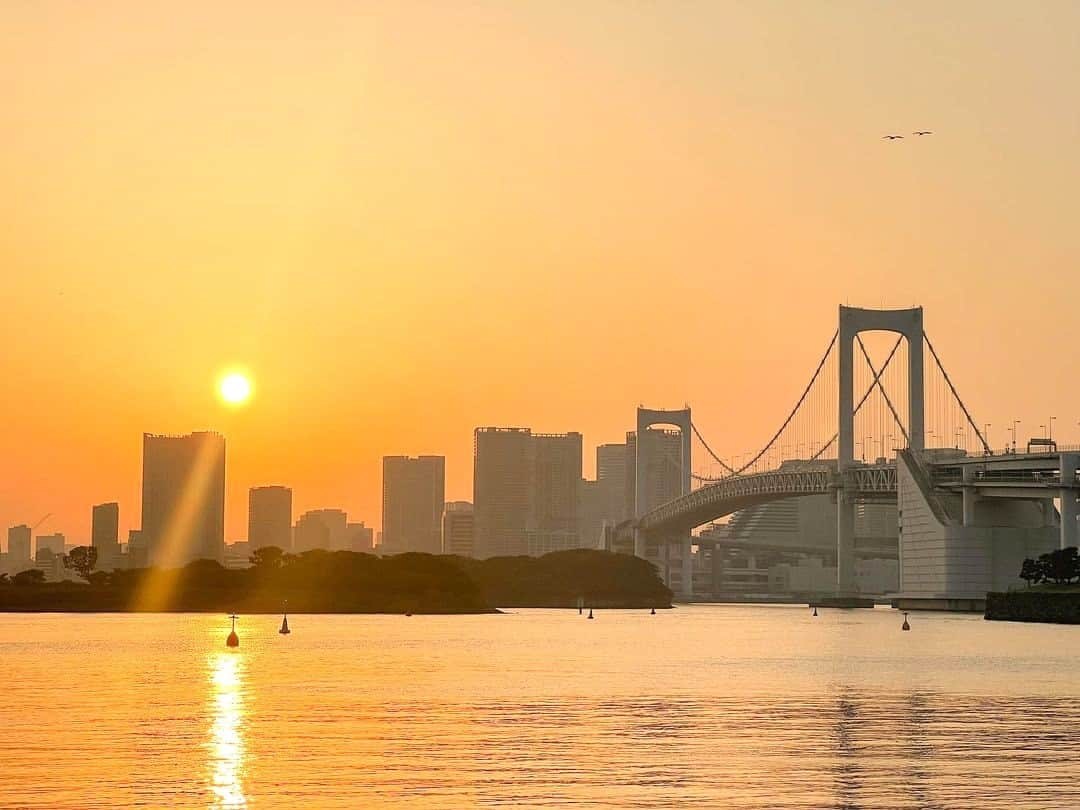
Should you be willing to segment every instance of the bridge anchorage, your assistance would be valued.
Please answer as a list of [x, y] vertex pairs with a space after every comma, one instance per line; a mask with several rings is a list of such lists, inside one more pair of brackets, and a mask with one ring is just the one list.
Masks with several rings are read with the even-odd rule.
[[[1016, 445], [995, 453], [956, 388], [924, 328], [922, 309], [876, 310], [840, 306], [838, 327], [802, 393], [770, 439], [756, 452], [725, 458], [715, 452], [691, 417], [690, 407], [670, 411], [639, 408], [633, 454], [633, 519], [619, 526], [617, 541], [633, 539], [633, 553], [655, 561], [677, 594], [687, 600], [710, 590], [695, 587], [692, 530], [738, 512], [782, 500], [827, 495], [835, 505], [836, 532], [834, 604], [873, 604], [869, 597], [885, 596], [907, 607], [978, 609], [988, 591], [1016, 585], [1022, 559], [1059, 546], [1077, 545], [1080, 453], [1039, 446], [1044, 452], [1017, 453]], [[897, 504], [895, 554], [899, 567], [899, 580], [889, 593], [860, 594], [856, 576], [856, 516], [863, 503]], [[885, 358], [877, 364], [863, 334], [889, 333], [877, 352]], [[695, 446], [702, 450], [699, 468], [692, 466]], [[655, 430], [661, 424], [677, 431]]]

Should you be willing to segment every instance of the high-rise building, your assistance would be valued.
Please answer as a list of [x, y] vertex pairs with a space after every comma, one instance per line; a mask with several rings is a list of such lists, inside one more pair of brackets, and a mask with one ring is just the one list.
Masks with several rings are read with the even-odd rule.
[[475, 554], [479, 557], [502, 555], [538, 554], [581, 545], [578, 530], [578, 504], [580, 492], [582, 439], [580, 433], [554, 434], [534, 434], [527, 428], [478, 428], [474, 434], [474, 476]]
[[348, 528], [347, 513], [339, 509], [321, 509], [306, 512], [297, 520], [293, 535], [293, 552], [298, 553], [314, 549], [337, 550], [351, 550]]
[[65, 552], [65, 536], [61, 532], [48, 535], [38, 535], [36, 539], [36, 552], [47, 548], [54, 555], [64, 556]]
[[505, 555], [521, 555], [527, 553], [526, 530], [529, 518], [533, 467], [533, 447], [531, 430], [522, 428], [505, 428], [487, 427], [474, 430], [474, 476], [475, 556], [481, 558]]
[[[644, 432], [644, 437], [638, 437], [635, 430], [627, 433], [624, 480], [624, 488], [627, 517], [632, 517], [678, 497], [682, 494], [682, 471], [679, 465], [682, 452], [682, 438], [679, 431], [648, 427]], [[652, 460], [645, 472], [646, 482], [647, 502], [641, 510], [637, 510], [636, 497], [636, 473], [637, 443], [639, 439], [648, 443], [646, 457]]]
[[528, 553], [534, 555], [592, 544], [581, 543], [579, 538], [578, 511], [582, 477], [582, 437], [580, 433], [573, 432], [565, 434], [533, 434], [533, 478], [529, 521], [527, 525]]
[[149, 551], [142, 531], [133, 529], [128, 531], [128, 538], [126, 552], [126, 558], [127, 567], [135, 569], [146, 568], [149, 564]]
[[383, 553], [422, 552], [437, 554], [441, 552], [441, 524], [445, 501], [445, 459], [441, 456], [420, 456], [416, 458], [401, 456], [385, 456], [383, 460], [383, 492], [382, 511]]
[[602, 530], [605, 521], [610, 521], [606, 514], [604, 495], [600, 481], [582, 480], [579, 486], [578, 511], [578, 540], [580, 546], [590, 548], [603, 548]]
[[252, 551], [263, 547], [274, 546], [284, 551], [292, 551], [292, 489], [282, 486], [253, 487], [249, 491], [248, 542]]
[[142, 514], [141, 532], [149, 553], [149, 563], [161, 567], [177, 567], [197, 559], [224, 560], [225, 440], [219, 433], [196, 432], [185, 436], [167, 436], [144, 434], [143, 451]]
[[346, 528], [348, 540], [348, 550], [360, 553], [372, 553], [374, 550], [374, 530], [361, 522], [349, 522]]
[[604, 519], [616, 523], [632, 517], [627, 511], [626, 500], [627, 483], [626, 485], [627, 444], [600, 444], [596, 449], [596, 475]]
[[97, 562], [96, 567], [100, 570], [110, 570], [116, 568], [120, 562], [119, 525], [119, 507], [116, 502], [94, 505], [92, 511], [91, 544], [97, 551]]
[[470, 557], [474, 556], [474, 515], [473, 504], [466, 501], [454, 501], [446, 504], [443, 520], [442, 553]]
[[32, 536], [32, 531], [30, 526], [23, 524], [9, 528], [7, 538], [8, 565], [25, 562], [29, 563], [32, 558], [31, 542]]

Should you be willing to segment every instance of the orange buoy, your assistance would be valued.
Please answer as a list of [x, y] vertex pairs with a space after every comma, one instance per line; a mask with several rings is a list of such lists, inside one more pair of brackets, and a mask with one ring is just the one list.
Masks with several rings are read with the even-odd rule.
[[239, 639], [235, 629], [235, 622], [238, 617], [234, 614], [231, 614], [229, 618], [232, 620], [232, 629], [226, 640], [226, 647], [239, 647]]

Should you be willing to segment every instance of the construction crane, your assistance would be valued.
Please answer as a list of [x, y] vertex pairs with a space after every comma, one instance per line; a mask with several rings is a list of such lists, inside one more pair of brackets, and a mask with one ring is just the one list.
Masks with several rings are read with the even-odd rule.
[[34, 524], [30, 530], [35, 531], [52, 516], [52, 513], [47, 513]]

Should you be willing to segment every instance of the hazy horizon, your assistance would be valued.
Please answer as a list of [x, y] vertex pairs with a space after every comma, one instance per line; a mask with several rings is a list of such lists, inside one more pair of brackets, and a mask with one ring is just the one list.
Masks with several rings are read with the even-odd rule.
[[[926, 307], [926, 328], [965, 399], [999, 448], [1014, 418], [1028, 436], [1055, 414], [1054, 435], [1080, 443], [1078, 376], [1069, 369], [1080, 289], [1073, 192], [1080, 184], [1080, 111], [1063, 81], [1080, 73], [1080, 6], [1068, 3], [757, 4], [713, 3], [396, 3], [370, 8], [344, 3], [126, 4], [9, 4], [0, 9], [0, 67], [7, 78], [0, 155], [4, 218], [0, 393], [5, 406], [0, 516], [5, 527], [54, 514], [41, 531], [88, 541], [92, 503], [119, 501], [121, 532], [138, 527], [142, 433], [223, 432], [228, 444], [226, 542], [246, 537], [248, 487], [272, 483], [294, 488], [294, 514], [338, 506], [373, 527], [381, 523], [381, 458], [385, 455], [446, 455], [446, 500], [472, 500], [472, 428], [491, 424], [583, 433], [588, 478], [595, 444], [622, 441], [638, 404], [677, 408], [686, 402], [718, 452], [731, 455], [760, 447], [786, 414], [836, 327], [837, 304]], [[222, 372], [246, 368], [256, 389], [245, 408], [225, 408], [214, 389]]]

